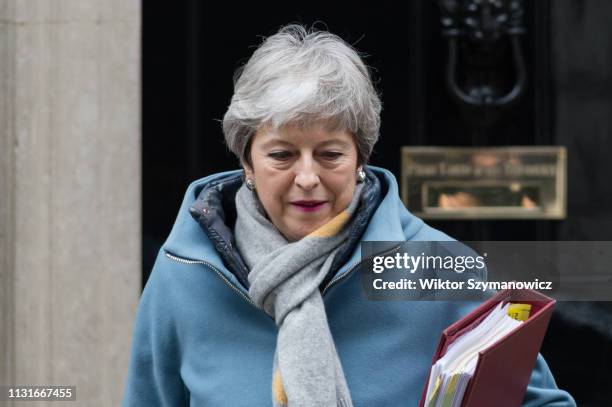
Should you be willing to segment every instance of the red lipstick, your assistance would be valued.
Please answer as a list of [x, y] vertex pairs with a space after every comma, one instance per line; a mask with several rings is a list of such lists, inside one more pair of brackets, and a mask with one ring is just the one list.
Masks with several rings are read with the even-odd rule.
[[316, 200], [300, 200], [298, 201], [294, 201], [290, 202], [294, 207], [301, 210], [305, 212], [313, 212], [318, 210], [322, 208], [326, 201]]

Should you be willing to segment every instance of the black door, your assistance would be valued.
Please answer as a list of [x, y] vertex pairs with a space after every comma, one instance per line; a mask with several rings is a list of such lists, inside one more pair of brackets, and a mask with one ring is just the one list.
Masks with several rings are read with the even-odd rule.
[[[188, 182], [209, 174], [238, 167], [238, 162], [224, 147], [220, 121], [231, 98], [233, 72], [246, 61], [262, 37], [274, 33], [282, 25], [295, 21], [333, 31], [367, 55], [366, 62], [372, 68], [383, 102], [381, 138], [370, 163], [391, 169], [399, 178], [401, 169], [399, 150], [403, 146], [460, 146], [559, 145], [568, 148], [568, 169], [567, 218], [562, 220], [441, 220], [427, 222], [459, 240], [612, 240], [612, 161], [608, 157], [612, 152], [612, 35], [612, 3], [597, 0], [479, 1], [452, 1], [412, 0], [401, 5], [375, 2], [362, 5], [329, 3], [319, 7], [311, 3], [278, 7], [218, 3], [213, 13], [202, 1], [190, 0], [168, 7], [166, 3], [143, 2], [143, 276], [147, 277], [157, 251], [167, 236]], [[570, 390], [581, 406], [612, 405], [608, 363], [612, 362], [612, 309], [607, 303], [562, 303], [553, 318], [542, 349], [561, 387]], [[483, 38], [491, 40], [483, 49], [468, 43], [458, 44], [456, 73], [459, 86], [480, 98], [486, 91], [493, 97], [509, 93], [520, 79], [511, 40], [505, 31], [495, 38], [495, 24], [510, 21], [517, 30], [524, 66], [524, 82], [519, 98], [498, 109], [480, 109], [459, 104], [448, 85], [449, 40], [448, 30], [459, 26], [476, 37], [479, 29]], [[490, 9], [485, 13], [481, 10], [485, 2]]]

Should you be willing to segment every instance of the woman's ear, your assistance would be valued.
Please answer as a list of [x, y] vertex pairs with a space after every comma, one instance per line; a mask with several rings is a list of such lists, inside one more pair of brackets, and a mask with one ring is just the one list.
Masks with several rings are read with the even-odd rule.
[[252, 167], [245, 161], [242, 164], [245, 175], [245, 178], [253, 178], [254, 174]]

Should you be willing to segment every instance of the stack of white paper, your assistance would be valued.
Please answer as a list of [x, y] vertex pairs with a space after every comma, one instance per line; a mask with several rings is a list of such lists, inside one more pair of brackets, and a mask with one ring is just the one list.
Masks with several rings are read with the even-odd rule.
[[500, 303], [476, 328], [464, 334], [449, 346], [445, 355], [436, 362], [432, 368], [426, 395], [426, 407], [460, 407], [469, 381], [473, 374], [478, 360], [478, 353], [490, 346], [513, 330], [522, 323], [507, 315], [510, 302], [504, 306]]

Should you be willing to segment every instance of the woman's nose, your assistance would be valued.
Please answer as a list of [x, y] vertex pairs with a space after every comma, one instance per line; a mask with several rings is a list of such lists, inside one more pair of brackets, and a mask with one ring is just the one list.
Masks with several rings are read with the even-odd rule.
[[295, 184], [299, 187], [305, 190], [310, 190], [314, 188], [318, 185], [320, 181], [313, 160], [307, 158], [303, 160], [299, 165], [295, 179]]

